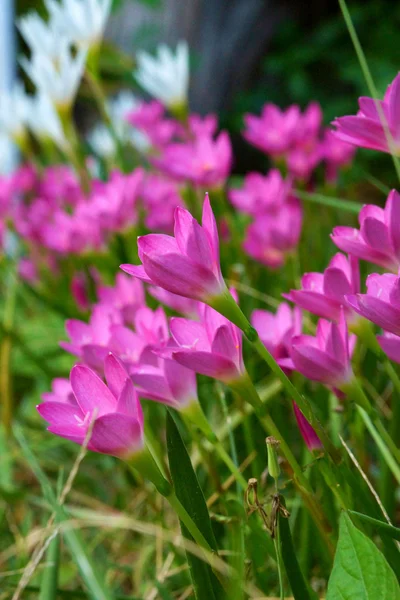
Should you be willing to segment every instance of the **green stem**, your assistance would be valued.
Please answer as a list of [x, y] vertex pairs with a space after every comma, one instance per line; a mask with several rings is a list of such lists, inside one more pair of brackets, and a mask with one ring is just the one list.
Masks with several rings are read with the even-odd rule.
[[12, 338], [8, 331], [12, 328], [14, 318], [17, 290], [18, 282], [16, 270], [12, 269], [10, 273], [10, 280], [7, 286], [6, 290], [3, 320], [3, 335], [0, 348], [0, 395], [2, 407], [1, 416], [2, 414], [2, 423], [7, 436], [11, 431], [11, 426], [13, 415], [13, 406], [12, 387], [10, 366], [11, 360]]
[[[399, 465], [394, 458], [388, 446], [385, 442], [387, 441], [387, 433], [383, 428], [383, 431], [386, 435], [384, 440], [382, 434], [382, 428], [378, 433], [378, 427], [375, 428], [373, 423], [370, 417], [365, 410], [358, 405], [357, 409], [371, 436], [374, 440], [378, 447], [386, 463], [390, 469], [399, 484], [400, 484], [400, 469]], [[382, 424], [379, 421], [378, 424]]]
[[305, 191], [297, 190], [296, 188], [295, 193], [300, 199], [325, 206], [328, 206], [334, 208], [357, 214], [358, 214], [363, 206], [359, 203], [344, 199], [341, 199], [317, 193], [310, 193]]
[[323, 536], [329, 550], [332, 554], [334, 550], [329, 535], [329, 526], [326, 522], [323, 512], [314, 497], [314, 493], [311, 484], [303, 472], [302, 468], [270, 415], [265, 412], [265, 406], [262, 402], [254, 385], [247, 374], [242, 379], [235, 382], [231, 385], [233, 390], [237, 392], [248, 402], [254, 407], [255, 413], [268, 435], [275, 437], [280, 443], [280, 449], [288, 462], [293, 471], [294, 479], [309, 509]]
[[157, 490], [168, 502], [184, 525], [188, 530], [195, 541], [198, 545], [210, 553], [214, 553], [211, 547], [178, 499], [170, 482], [165, 478], [146, 445], [142, 451], [138, 452], [129, 459], [126, 462], [130, 468], [137, 469], [141, 475], [153, 483]]
[[[378, 100], [379, 96], [364, 53], [362, 48], [349, 11], [345, 0], [339, 0], [339, 4], [358, 59], [366, 82], [372, 98]], [[375, 104], [382, 126], [383, 127], [393, 161], [397, 176], [400, 181], [400, 163], [398, 158], [395, 153], [394, 141], [388, 126], [387, 120], [384, 114], [381, 104], [377, 101]]]
[[226, 451], [223, 445], [211, 428], [209, 423], [199, 403], [197, 401], [190, 404], [186, 409], [181, 412], [186, 421], [190, 421], [191, 425], [198, 427], [212, 445], [214, 450], [225, 464], [243, 490], [247, 490], [247, 482], [235, 463]]

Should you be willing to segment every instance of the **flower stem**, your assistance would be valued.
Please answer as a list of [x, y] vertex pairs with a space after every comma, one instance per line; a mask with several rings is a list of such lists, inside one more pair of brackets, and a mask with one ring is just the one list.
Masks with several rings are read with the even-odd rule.
[[270, 415], [265, 412], [265, 406], [262, 402], [254, 385], [247, 374], [242, 379], [237, 381], [231, 385], [232, 389], [238, 393], [248, 402], [254, 406], [255, 413], [268, 435], [272, 436], [280, 441], [280, 449], [293, 471], [294, 480], [320, 530], [323, 535], [329, 551], [332, 555], [334, 550], [329, 535], [330, 528], [319, 505], [315, 499], [313, 490], [309, 481], [303, 472], [302, 468]]
[[187, 409], [182, 411], [183, 417], [191, 423], [198, 427], [212, 445], [215, 451], [226, 465], [234, 477], [237, 482], [243, 490], [247, 490], [247, 482], [232, 459], [227, 452], [221, 442], [213, 431], [199, 403], [194, 401]]
[[0, 395], [2, 406], [2, 423], [7, 436], [11, 431], [11, 426], [13, 415], [13, 407], [12, 388], [10, 367], [12, 343], [12, 337], [9, 332], [13, 324], [18, 280], [14, 268], [10, 273], [10, 279], [6, 289], [6, 293], [3, 320], [3, 335], [0, 348]]

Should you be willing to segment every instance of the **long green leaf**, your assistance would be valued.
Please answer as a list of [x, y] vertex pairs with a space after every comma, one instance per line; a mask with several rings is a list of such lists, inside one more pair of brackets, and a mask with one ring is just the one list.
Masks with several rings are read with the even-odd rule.
[[[204, 496], [194, 471], [187, 451], [173, 417], [168, 412], [166, 428], [169, 464], [176, 495], [195, 523], [211, 547], [217, 552], [217, 546]], [[191, 576], [197, 600], [218, 600], [223, 597], [223, 591], [220, 584], [208, 564], [187, 552], [187, 558], [190, 569]], [[191, 536], [181, 522], [182, 533], [186, 539], [192, 540]]]
[[339, 540], [335, 560], [328, 587], [327, 600], [400, 600], [400, 589], [399, 584], [393, 571], [383, 555], [369, 538], [355, 527], [347, 513], [342, 513], [340, 524]]
[[296, 190], [296, 195], [303, 200], [330, 207], [357, 214], [359, 213], [362, 207], [362, 204], [353, 201], [337, 198], [316, 193], [311, 193], [299, 190]]
[[46, 559], [47, 565], [43, 572], [41, 582], [39, 600], [56, 600], [58, 593], [57, 589], [59, 568], [60, 544], [60, 539], [58, 533], [51, 542], [46, 554]]
[[377, 529], [379, 533], [385, 534], [394, 539], [400, 541], [400, 528], [395, 527], [389, 524], [356, 511], [348, 510], [349, 514], [353, 515], [358, 518], [362, 521], [368, 523]]
[[[68, 529], [63, 532], [63, 536], [73, 559], [76, 563], [80, 572], [81, 576], [87, 587], [91, 597], [95, 600], [113, 600], [113, 596], [105, 585], [102, 575], [86, 551], [84, 542], [79, 532], [72, 529]], [[38, 480], [41, 486], [43, 494], [54, 511], [56, 515], [56, 522], [61, 523], [70, 519], [63, 507], [59, 505], [52, 486], [26, 441], [21, 429], [15, 426], [14, 431], [15, 436], [21, 447], [24, 456]]]
[[[278, 522], [280, 537], [282, 558], [284, 563], [286, 572], [295, 600], [316, 600], [317, 597], [308, 585], [306, 581], [299, 565], [293, 543], [288, 518], [284, 516], [279, 511], [278, 518]], [[281, 495], [280, 501], [283, 506], [286, 506], [283, 498]]]

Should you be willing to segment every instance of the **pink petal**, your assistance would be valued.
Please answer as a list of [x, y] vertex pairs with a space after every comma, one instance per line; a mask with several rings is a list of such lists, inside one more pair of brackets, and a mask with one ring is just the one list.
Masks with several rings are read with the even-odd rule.
[[391, 360], [397, 363], [400, 363], [400, 337], [391, 334], [387, 334], [382, 336], [377, 336], [378, 342], [383, 351], [389, 358]]
[[152, 283], [152, 281], [146, 273], [144, 269], [143, 265], [142, 265], [121, 264], [120, 267], [121, 269], [130, 275], [135, 277], [145, 282], [146, 283]]
[[118, 398], [116, 412], [124, 415], [128, 415], [129, 417], [133, 417], [137, 420], [143, 425], [143, 415], [141, 406], [137, 397], [137, 395], [131, 379], [127, 378]]
[[61, 425], [51, 425], [46, 429], [50, 432], [58, 436], [73, 442], [77, 444], [82, 445], [85, 439], [86, 435], [86, 429], [80, 429], [76, 427]]
[[108, 387], [116, 399], [121, 392], [129, 375], [122, 362], [113, 354], [109, 353], [106, 357], [104, 361], [104, 372]]
[[352, 293], [352, 289], [351, 284], [346, 275], [341, 269], [333, 267], [328, 267], [324, 273], [324, 291], [327, 296], [332, 298], [339, 302], [343, 302], [343, 297], [344, 295]]
[[93, 429], [91, 438], [89, 444], [89, 449], [102, 453], [121, 457], [128, 456], [133, 453], [140, 450], [143, 446], [143, 432], [138, 420], [124, 414], [114, 413], [104, 415], [96, 420]]
[[400, 261], [400, 194], [396, 190], [392, 190], [389, 195], [386, 204], [385, 208], [385, 212], [387, 215], [387, 223], [392, 244], [396, 256]]
[[213, 262], [210, 246], [206, 233], [198, 223], [191, 215], [188, 211], [178, 206], [175, 210], [175, 225], [174, 230], [176, 241], [181, 252], [189, 257], [194, 262], [200, 265], [212, 266]]
[[203, 205], [202, 221], [202, 225], [208, 236], [214, 260], [215, 265], [218, 265], [219, 270], [220, 259], [219, 248], [219, 238], [217, 225], [215, 217], [213, 212], [211, 206], [208, 194], [206, 194]]
[[178, 351], [173, 351], [173, 358], [182, 365], [198, 373], [229, 383], [240, 377], [241, 374], [234, 363], [225, 357], [209, 353], [210, 352], [190, 351]]
[[307, 420], [295, 402], [293, 404], [296, 420], [301, 434], [307, 447], [310, 451], [317, 450], [322, 448], [321, 442], [313, 428]]
[[116, 399], [101, 379], [89, 368], [81, 365], [75, 365], [71, 372], [71, 385], [78, 403], [84, 414], [96, 412], [96, 418], [108, 413], [116, 411]]
[[331, 385], [339, 386], [345, 374], [343, 365], [328, 354], [316, 348], [309, 346], [297, 344], [292, 346], [291, 355], [295, 368], [305, 376], [311, 380]]
[[201, 323], [178, 317], [170, 319], [170, 330], [172, 335], [178, 346], [190, 348], [195, 348], [201, 350], [209, 350], [210, 346], [204, 326]]
[[327, 297], [321, 293], [303, 290], [291, 290], [290, 294], [285, 296], [298, 306], [320, 317], [336, 320], [339, 318], [339, 312], [340, 306], [337, 300]]
[[356, 296], [347, 296], [346, 299], [349, 305], [359, 314], [386, 330], [397, 335], [400, 335], [400, 309], [392, 307], [391, 305], [376, 298], [366, 295], [360, 294]]
[[237, 363], [238, 355], [238, 349], [235, 345], [235, 341], [232, 334], [232, 329], [230, 325], [226, 324], [218, 328], [212, 343], [211, 351], [216, 354], [223, 356], [229, 359], [233, 362]]
[[197, 385], [195, 372], [172, 360], [165, 359], [164, 364], [164, 368], [165, 376], [173, 397], [182, 405], [193, 401], [197, 399]]
[[345, 142], [352, 143], [358, 146], [388, 152], [388, 147], [384, 131], [381, 124], [368, 118], [363, 118], [356, 116], [347, 116], [336, 119], [335, 124], [337, 128], [336, 135]]
[[383, 253], [387, 254], [389, 256], [394, 252], [391, 246], [387, 227], [384, 223], [374, 218], [365, 218], [361, 227], [361, 233], [367, 244]]
[[84, 420], [84, 415], [78, 405], [67, 404], [61, 402], [49, 401], [38, 405], [36, 407], [39, 413], [46, 421], [52, 425], [65, 425], [78, 427], [79, 419]]

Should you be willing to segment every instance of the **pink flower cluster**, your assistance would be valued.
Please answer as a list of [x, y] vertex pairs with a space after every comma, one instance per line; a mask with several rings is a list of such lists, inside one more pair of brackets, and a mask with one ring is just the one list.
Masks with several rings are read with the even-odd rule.
[[245, 176], [243, 189], [232, 189], [229, 194], [230, 201], [240, 211], [250, 215], [254, 219], [247, 229], [243, 248], [248, 255], [271, 268], [278, 268], [284, 264], [286, 256], [292, 252], [297, 246], [301, 232], [302, 218], [302, 207], [299, 199], [294, 196], [291, 181], [283, 179], [278, 169], [273, 169], [265, 176], [254, 172]]
[[313, 102], [309, 104], [303, 114], [298, 105], [293, 105], [283, 111], [274, 104], [266, 104], [263, 108], [260, 117], [247, 113], [244, 118], [245, 124], [244, 137], [248, 142], [268, 155], [274, 160], [279, 162], [283, 161], [290, 175], [297, 180], [309, 181], [314, 171], [319, 164], [324, 163], [326, 167], [326, 176], [328, 181], [335, 182], [338, 170], [351, 162], [355, 151], [353, 147], [345, 141], [341, 141], [334, 137], [330, 131], [322, 129], [322, 112], [318, 103]]

